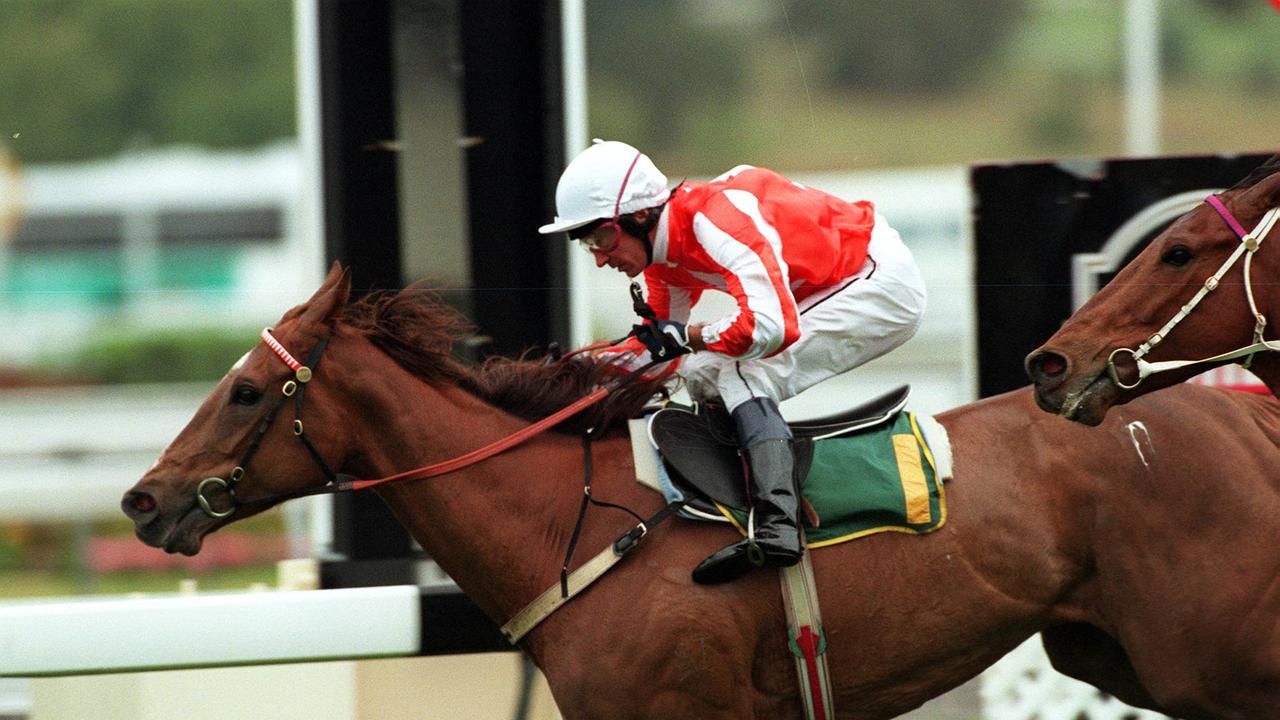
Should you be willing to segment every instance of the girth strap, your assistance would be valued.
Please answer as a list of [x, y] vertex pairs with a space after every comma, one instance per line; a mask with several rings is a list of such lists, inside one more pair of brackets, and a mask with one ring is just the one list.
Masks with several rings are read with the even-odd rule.
[[634, 549], [648, 532], [675, 513], [680, 508], [680, 503], [672, 503], [621, 535], [613, 543], [559, 582], [547, 589], [503, 625], [501, 631], [511, 644], [516, 643], [551, 614], [596, 581]]
[[821, 617], [810, 553], [805, 552], [799, 564], [778, 569], [788, 626], [788, 635], [797, 670], [797, 676], [807, 720], [828, 720], [833, 717], [832, 693], [826, 655], [826, 640], [822, 628]]

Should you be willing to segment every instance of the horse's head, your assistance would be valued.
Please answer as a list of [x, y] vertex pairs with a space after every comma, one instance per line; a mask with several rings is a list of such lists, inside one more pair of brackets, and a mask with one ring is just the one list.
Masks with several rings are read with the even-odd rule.
[[[1252, 345], [1256, 321], [1246, 293], [1245, 258], [1239, 258], [1215, 281], [1208, 282], [1242, 246], [1242, 240], [1215, 207], [1204, 202], [1174, 222], [1065, 323], [1059, 331], [1026, 358], [1026, 370], [1035, 384], [1037, 402], [1045, 410], [1091, 426], [1100, 423], [1110, 407], [1183, 381], [1207, 369], [1212, 363], [1165, 368], [1159, 362], [1202, 360]], [[1251, 232], [1270, 208], [1280, 205], [1280, 155], [1275, 157], [1235, 188], [1218, 196], [1226, 212]], [[1277, 230], [1251, 259], [1252, 290], [1260, 314], [1275, 321], [1280, 305], [1280, 294], [1273, 280], [1280, 271], [1280, 234]], [[1181, 312], [1207, 284], [1214, 288], [1186, 313]], [[1274, 364], [1274, 359], [1258, 356], [1259, 365]]]
[[[257, 500], [277, 498], [325, 484], [346, 451], [335, 406], [322, 400], [332, 383], [322, 362], [313, 374], [290, 365], [317, 364], [334, 328], [334, 316], [346, 304], [350, 290], [350, 276], [336, 264], [324, 283], [309, 301], [286, 313], [270, 333], [281, 346], [274, 350], [265, 338], [232, 367], [186, 426], [141, 480], [123, 496], [122, 509], [134, 521], [136, 536], [149, 545], [189, 555], [199, 552], [204, 537], [216, 528], [268, 508], [272, 503]], [[294, 423], [300, 395], [306, 397], [304, 425]], [[308, 444], [319, 454], [312, 459]]]

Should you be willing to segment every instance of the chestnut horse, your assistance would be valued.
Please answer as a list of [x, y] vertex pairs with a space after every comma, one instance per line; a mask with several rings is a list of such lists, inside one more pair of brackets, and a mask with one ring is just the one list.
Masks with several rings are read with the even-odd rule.
[[[947, 485], [948, 522], [930, 535], [880, 534], [813, 552], [837, 718], [893, 718], [966, 681], [1038, 631], [1057, 668], [1134, 704], [1190, 718], [1259, 718], [1280, 707], [1280, 559], [1268, 543], [1280, 533], [1280, 408], [1255, 396], [1190, 386], [1136, 403], [1092, 430], [1037, 411], [1029, 391], [1005, 394], [941, 414], [954, 449], [954, 480]], [[503, 438], [586, 393], [599, 381], [591, 361], [550, 363], [509, 360], [472, 369], [448, 356], [456, 316], [413, 289], [348, 304], [349, 280], [337, 265], [317, 294], [282, 318], [271, 333], [284, 350], [314, 366], [302, 418], [313, 455], [283, 421], [267, 421], [292, 376], [278, 352], [261, 344], [228, 372], [188, 425], [122, 501], [143, 543], [194, 555], [207, 534], [287, 496], [324, 486], [328, 468], [362, 477], [379, 477], [457, 456]], [[728, 527], [674, 520], [659, 525], [615, 568], [540, 624], [518, 643], [542, 669], [564, 718], [801, 718], [802, 711], [776, 574], [764, 570], [719, 587], [695, 585], [689, 573], [702, 558], [734, 539]], [[636, 483], [626, 425], [609, 421], [635, 409], [624, 401], [450, 474], [377, 486], [377, 491], [425, 550], [493, 620], [502, 623], [556, 582], [583, 496], [584, 427], [610, 428], [591, 444], [594, 496], [648, 516], [664, 506], [658, 495]], [[618, 510], [594, 507], [585, 517], [578, 557], [594, 555], [636, 522]], [[236, 465], [244, 464], [232, 499], [221, 490]], [[203, 491], [213, 513], [202, 512], [196, 490], [209, 477], [218, 479]]]
[[[1035, 385], [1037, 401], [1043, 409], [1092, 426], [1113, 406], [1128, 402], [1146, 393], [1177, 384], [1209, 368], [1231, 362], [1245, 362], [1275, 395], [1280, 392], [1280, 313], [1280, 229], [1273, 230], [1280, 207], [1280, 158], [1277, 154], [1228, 191], [1208, 199], [1170, 225], [1062, 326], [1045, 344], [1027, 357], [1026, 368]], [[1146, 361], [1147, 352], [1164, 360]]]

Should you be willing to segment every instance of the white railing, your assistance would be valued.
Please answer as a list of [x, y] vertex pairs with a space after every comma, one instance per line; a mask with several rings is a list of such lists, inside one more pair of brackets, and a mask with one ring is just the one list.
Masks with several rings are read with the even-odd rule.
[[[0, 602], [0, 676], [25, 677], [345, 659], [410, 656], [420, 652], [422, 635], [419, 587], [404, 585], [322, 590], [258, 591], [85, 598]], [[361, 622], [343, 622], [336, 619], [363, 616]]]
[[183, 428], [210, 390], [210, 384], [94, 386], [0, 392], [0, 521], [62, 522], [121, 518], [119, 503], [122, 495], [151, 465], [168, 442]]

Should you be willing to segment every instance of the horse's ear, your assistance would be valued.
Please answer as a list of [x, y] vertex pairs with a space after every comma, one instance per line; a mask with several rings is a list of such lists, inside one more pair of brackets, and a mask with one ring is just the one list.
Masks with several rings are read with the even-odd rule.
[[351, 278], [349, 269], [344, 268], [335, 260], [325, 280], [305, 305], [300, 320], [301, 324], [327, 324], [339, 310], [347, 304], [351, 290]]
[[[1250, 208], [1258, 213], [1262, 213], [1269, 209], [1280, 205], [1280, 168], [1258, 181], [1245, 191], [1244, 197]], [[1270, 159], [1266, 165], [1280, 165], [1280, 155]]]

